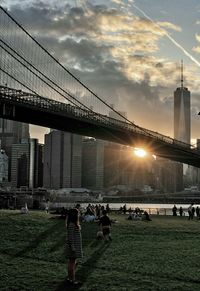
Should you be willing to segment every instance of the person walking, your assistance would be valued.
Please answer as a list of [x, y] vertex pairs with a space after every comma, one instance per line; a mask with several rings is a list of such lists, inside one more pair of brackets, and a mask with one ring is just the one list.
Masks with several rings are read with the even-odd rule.
[[66, 253], [66, 257], [68, 260], [68, 267], [67, 265], [68, 273], [68, 283], [72, 284], [73, 285], [80, 285], [81, 283], [76, 281], [75, 279], [75, 275], [76, 263], [77, 258], [81, 258], [83, 257], [82, 246], [82, 242], [81, 229], [79, 221], [79, 212], [77, 208], [74, 208], [69, 210], [67, 220], [67, 225], [66, 223], [67, 229], [67, 234]]
[[194, 203], [191, 203], [191, 204], [188, 209], [188, 216], [189, 214], [188, 220], [193, 220], [193, 215], [194, 217], [193, 212], [193, 207]]
[[107, 214], [107, 212], [108, 211], [104, 210], [102, 211], [102, 215], [99, 221], [99, 223], [101, 230], [103, 233], [103, 237], [106, 241], [110, 240], [110, 241], [112, 240], [111, 235], [111, 221]]
[[196, 214], [198, 220], [200, 215], [200, 210], [198, 206], [196, 208]]

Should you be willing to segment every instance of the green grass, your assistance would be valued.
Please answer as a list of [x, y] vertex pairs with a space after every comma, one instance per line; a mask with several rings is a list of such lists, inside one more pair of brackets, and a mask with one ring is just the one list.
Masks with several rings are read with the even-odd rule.
[[[184, 217], [175, 217], [155, 216], [151, 222], [135, 221], [127, 221], [123, 215], [115, 215], [118, 221], [112, 228], [113, 242], [96, 241], [97, 223], [82, 223], [82, 230], [84, 257], [77, 268], [77, 279], [84, 283], [79, 290], [97, 291], [138, 290], [200, 290], [200, 220], [189, 221]], [[66, 263], [64, 255], [65, 235], [65, 220], [55, 218], [42, 212], [31, 212], [27, 215], [22, 215], [17, 211], [6, 211], [0, 210], [0, 290], [55, 291], [70, 290], [66, 283]]]

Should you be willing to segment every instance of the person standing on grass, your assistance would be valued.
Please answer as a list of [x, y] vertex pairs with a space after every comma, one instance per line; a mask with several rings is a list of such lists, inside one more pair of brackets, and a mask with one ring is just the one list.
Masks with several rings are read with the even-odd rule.
[[195, 215], [195, 207], [193, 205], [192, 210], [192, 214], [194, 218]]
[[198, 206], [196, 208], [196, 214], [198, 220], [200, 215], [200, 210]]
[[45, 205], [45, 210], [48, 215], [49, 212], [49, 199], [47, 199]]
[[172, 209], [173, 215], [173, 216], [177, 216], [177, 208], [175, 204]]
[[67, 235], [66, 252], [66, 256], [68, 259], [68, 283], [75, 285], [81, 284], [75, 280], [75, 276], [76, 262], [77, 258], [81, 258], [83, 257], [82, 246], [82, 242], [81, 229], [79, 221], [79, 212], [77, 208], [74, 208], [69, 210], [67, 220]]
[[179, 212], [179, 213], [182, 218], [183, 213], [183, 209], [180, 205]]
[[102, 215], [99, 221], [100, 228], [103, 233], [103, 236], [106, 241], [112, 240], [111, 235], [111, 231], [110, 233], [111, 227], [111, 221], [107, 214], [107, 212], [108, 211], [104, 210], [102, 211]]
[[188, 216], [189, 214], [188, 220], [192, 220], [194, 215], [193, 214], [193, 207], [194, 203], [191, 203], [191, 204], [188, 209]]

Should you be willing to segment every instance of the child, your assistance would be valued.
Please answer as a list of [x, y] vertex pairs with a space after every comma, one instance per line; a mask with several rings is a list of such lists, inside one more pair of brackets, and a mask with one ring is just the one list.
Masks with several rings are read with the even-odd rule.
[[103, 233], [103, 236], [106, 241], [110, 240], [110, 241], [112, 240], [110, 231], [111, 229], [111, 221], [107, 214], [107, 212], [108, 211], [104, 210], [102, 212], [102, 217], [100, 219], [99, 224], [101, 229]]
[[67, 239], [66, 252], [66, 256], [68, 259], [68, 283], [75, 285], [80, 285], [80, 282], [75, 281], [75, 277], [76, 261], [77, 258], [82, 258], [83, 255], [82, 250], [82, 245], [81, 228], [79, 222], [79, 213], [78, 209], [74, 208], [69, 210], [67, 220]]

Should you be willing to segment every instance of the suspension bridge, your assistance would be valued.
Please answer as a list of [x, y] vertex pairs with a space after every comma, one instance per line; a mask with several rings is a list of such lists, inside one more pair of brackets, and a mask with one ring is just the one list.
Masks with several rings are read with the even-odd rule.
[[[18, 23], [4, 8], [0, 6], [0, 117], [6, 119], [19, 121], [70, 132], [93, 137], [110, 141], [133, 147], [140, 147], [144, 148], [149, 152], [157, 156], [169, 159], [198, 167], [200, 167], [200, 152], [195, 148], [190, 145], [153, 131], [140, 127], [129, 120], [107, 103], [89, 88], [67, 69]], [[109, 117], [109, 111], [114, 111], [117, 118], [113, 118]]]

